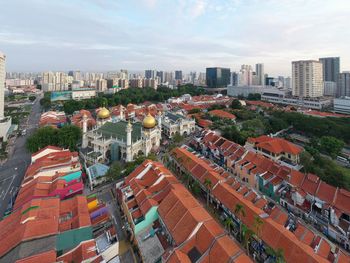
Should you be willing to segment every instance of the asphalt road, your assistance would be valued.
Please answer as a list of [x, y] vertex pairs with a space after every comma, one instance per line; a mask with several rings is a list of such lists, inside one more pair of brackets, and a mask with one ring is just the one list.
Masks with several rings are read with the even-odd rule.
[[25, 146], [26, 140], [34, 131], [37, 127], [40, 117], [40, 113], [41, 111], [39, 102], [40, 98], [38, 97], [35, 102], [26, 123], [23, 125], [21, 125], [21, 129], [26, 129], [28, 133], [24, 136], [20, 136], [16, 139], [12, 154], [9, 158], [4, 164], [0, 166], [0, 219], [7, 208], [9, 203], [14, 201], [15, 196], [23, 179], [25, 172], [30, 163], [31, 154], [27, 151]]

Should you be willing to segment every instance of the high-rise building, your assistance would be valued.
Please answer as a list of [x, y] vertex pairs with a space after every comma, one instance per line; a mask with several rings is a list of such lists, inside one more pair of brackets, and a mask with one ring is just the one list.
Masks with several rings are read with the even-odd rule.
[[207, 88], [214, 89], [220, 89], [227, 88], [227, 87], [230, 83], [231, 74], [229, 68], [225, 68], [216, 67], [212, 68], [206, 68], [206, 80]]
[[249, 65], [242, 65], [241, 67], [239, 79], [239, 86], [249, 86], [253, 85], [253, 71], [251, 66]]
[[96, 88], [98, 92], [105, 92], [107, 89], [107, 80], [103, 79], [97, 79], [96, 82]]
[[79, 71], [74, 71], [74, 75], [73, 73], [74, 77], [73, 75], [75, 81], [80, 81], [81, 79], [81, 72]]
[[164, 83], [164, 72], [162, 71], [157, 71], [157, 74], [156, 75], [159, 79], [160, 83]]
[[0, 120], [4, 119], [4, 97], [5, 79], [5, 55], [0, 52]]
[[321, 97], [323, 96], [323, 66], [321, 62], [314, 60], [305, 60], [303, 61], [296, 61], [292, 62], [292, 94], [293, 96], [310, 98]]
[[265, 80], [264, 65], [263, 63], [260, 63], [256, 64], [256, 69], [255, 73], [256, 71], [257, 81], [257, 85], [263, 85], [265, 84]]
[[182, 80], [183, 78], [182, 71], [181, 70], [177, 70], [176, 72], [175, 70], [175, 80]]
[[155, 79], [156, 75], [157, 75], [157, 71], [155, 70], [145, 70], [145, 78], [148, 79]]
[[337, 82], [338, 76], [340, 72], [340, 58], [338, 57], [328, 57], [326, 58], [321, 58], [318, 60], [322, 63], [323, 67], [323, 79], [324, 81], [328, 81]]
[[350, 72], [348, 71], [344, 71], [346, 72], [343, 72], [338, 75], [337, 84], [337, 96], [340, 97], [347, 96], [345, 97], [350, 97]]
[[5, 62], [6, 58], [4, 54], [0, 52], [0, 148], [2, 147], [2, 143], [3, 141], [7, 142], [8, 132], [11, 126], [11, 118], [6, 118], [4, 114], [4, 99], [5, 77], [6, 73], [5, 68]]

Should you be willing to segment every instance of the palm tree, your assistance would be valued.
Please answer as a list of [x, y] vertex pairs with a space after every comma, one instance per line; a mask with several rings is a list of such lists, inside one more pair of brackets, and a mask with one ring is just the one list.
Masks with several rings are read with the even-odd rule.
[[254, 234], [254, 233], [251, 229], [244, 225], [243, 224], [242, 230], [243, 228], [242, 232], [243, 236], [243, 244], [247, 251], [248, 257], [249, 255], [249, 243], [251, 238]]
[[210, 179], [206, 178], [204, 181], [204, 184], [207, 189], [207, 208], [209, 205], [210, 189], [211, 189], [212, 183]]
[[[257, 238], [258, 236], [258, 242], [262, 241], [261, 240], [260, 238], [261, 234], [262, 226], [264, 222], [259, 216], [255, 216], [254, 219], [254, 226], [256, 233]], [[258, 252], [260, 256], [260, 245], [259, 247], [259, 251]]]
[[237, 216], [240, 222], [239, 223], [239, 230], [240, 240], [242, 240], [242, 217], [245, 217], [246, 213], [245, 214], [245, 209], [243, 205], [239, 203], [237, 203], [234, 210], [235, 215]]
[[263, 221], [259, 216], [255, 216], [254, 219], [254, 226], [256, 233], [257, 236], [260, 240], [261, 229], [262, 231], [262, 226], [264, 222]]
[[233, 222], [233, 221], [231, 217], [227, 217], [224, 222], [224, 224], [229, 233], [231, 232], [231, 228], [232, 228], [234, 223]]
[[279, 263], [285, 263], [284, 252], [282, 248], [278, 248], [275, 252], [276, 262]]

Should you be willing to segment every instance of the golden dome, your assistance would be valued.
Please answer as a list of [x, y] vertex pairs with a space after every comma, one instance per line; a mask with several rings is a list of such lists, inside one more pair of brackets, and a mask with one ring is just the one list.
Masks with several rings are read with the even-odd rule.
[[98, 113], [98, 118], [103, 119], [109, 118], [110, 117], [110, 113], [109, 110], [104, 107], [100, 109]]
[[156, 121], [154, 117], [149, 113], [148, 114], [144, 119], [143, 122], [143, 127], [149, 129], [154, 128], [156, 125]]

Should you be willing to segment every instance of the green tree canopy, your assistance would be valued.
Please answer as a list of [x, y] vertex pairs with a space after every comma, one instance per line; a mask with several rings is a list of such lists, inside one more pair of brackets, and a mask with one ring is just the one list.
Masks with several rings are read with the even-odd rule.
[[79, 127], [72, 125], [67, 125], [59, 129], [57, 129], [49, 126], [40, 128], [33, 134], [29, 137], [26, 143], [27, 149], [32, 153], [37, 151], [49, 145], [58, 146], [65, 148], [69, 148], [71, 150], [77, 150], [77, 145], [81, 138], [81, 131]]

